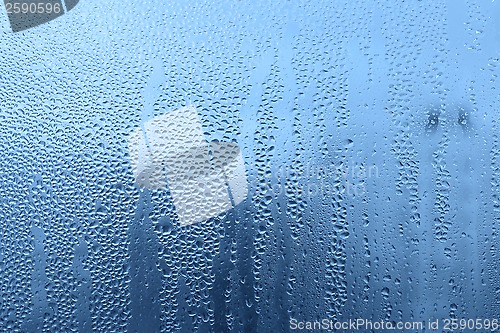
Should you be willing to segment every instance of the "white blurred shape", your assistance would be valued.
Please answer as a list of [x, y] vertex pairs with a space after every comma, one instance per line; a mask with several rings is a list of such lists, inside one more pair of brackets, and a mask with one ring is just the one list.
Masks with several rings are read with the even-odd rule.
[[132, 168], [137, 185], [141, 187], [154, 190], [166, 188], [167, 183], [171, 192], [181, 226], [184, 226], [203, 221], [227, 211], [244, 200], [248, 193], [244, 162], [241, 152], [237, 144], [229, 142], [213, 142], [209, 145], [204, 136], [200, 120], [194, 107], [188, 106], [154, 118], [144, 123], [142, 128], [138, 128], [129, 135], [129, 146]]

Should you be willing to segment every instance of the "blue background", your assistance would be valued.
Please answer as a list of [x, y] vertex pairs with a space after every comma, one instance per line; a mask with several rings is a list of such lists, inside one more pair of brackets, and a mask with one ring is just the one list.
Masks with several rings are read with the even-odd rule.
[[[53, 21], [19, 33], [11, 33], [6, 14], [0, 17], [0, 332], [215, 332], [290, 332], [289, 318], [312, 321], [327, 318], [338, 321], [360, 318], [390, 321], [427, 321], [438, 318], [498, 318], [500, 314], [499, 242], [500, 200], [499, 140], [500, 9], [498, 1], [463, 0], [381, 1], [344, 0], [292, 1], [179, 1], [81, 0], [75, 8]], [[194, 225], [180, 228], [169, 192], [144, 190], [135, 186], [127, 146], [128, 134], [150, 118], [187, 105], [197, 106], [207, 139], [236, 140], [242, 148], [249, 180], [249, 198], [222, 216]], [[372, 167], [373, 173], [357, 173]]]

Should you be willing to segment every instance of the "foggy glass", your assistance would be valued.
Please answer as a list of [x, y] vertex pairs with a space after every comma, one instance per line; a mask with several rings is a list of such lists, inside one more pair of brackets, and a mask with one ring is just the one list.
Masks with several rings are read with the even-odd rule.
[[[445, 331], [445, 319], [490, 321], [490, 330], [467, 327], [463, 331], [495, 331], [492, 321], [500, 319], [499, 225], [500, 217], [500, 144], [499, 140], [500, 6], [497, 1], [462, 0], [382, 1], [339, 0], [297, 1], [130, 1], [65, 0], [65, 14], [16, 29], [2, 7], [0, 21], [0, 332], [95, 332], [262, 333], [299, 331], [298, 325], [343, 323], [352, 320], [392, 323], [423, 322], [428, 333], [432, 322], [439, 320], [439, 332]], [[168, 123], [153, 143], [154, 123], [185, 107], [197, 112], [189, 122]], [[188, 133], [172, 154], [173, 135], [163, 131]], [[217, 160], [226, 148], [229, 158]], [[362, 331], [376, 332], [381, 329], [362, 327]], [[394, 331], [422, 332], [421, 328]], [[185, 175], [181, 182], [171, 174]]]

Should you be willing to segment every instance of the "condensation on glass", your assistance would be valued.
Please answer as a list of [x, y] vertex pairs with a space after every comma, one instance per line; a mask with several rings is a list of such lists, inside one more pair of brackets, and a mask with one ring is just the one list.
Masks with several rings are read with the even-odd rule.
[[446, 331], [443, 319], [477, 319], [483, 325], [500, 317], [500, 291], [498, 222], [500, 218], [499, 103], [500, 45], [498, 41], [500, 6], [497, 1], [301, 1], [107, 1], [81, 0], [76, 7], [65, 0], [66, 13], [15, 33], [4, 6], [0, 11], [0, 257], [0, 332], [217, 332], [292, 332], [301, 325], [324, 321], [332, 324], [361, 319], [387, 323], [440, 322], [439, 331]]

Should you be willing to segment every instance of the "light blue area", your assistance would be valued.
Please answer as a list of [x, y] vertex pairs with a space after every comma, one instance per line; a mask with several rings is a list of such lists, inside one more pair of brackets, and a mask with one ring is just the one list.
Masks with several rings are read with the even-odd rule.
[[[387, 1], [168, 1], [162, 2], [81, 0], [75, 8], [53, 21], [19, 33], [11, 33], [6, 15], [0, 10], [0, 170], [0, 332], [215, 332], [291, 332], [289, 320], [313, 321], [327, 318], [338, 321], [361, 318], [390, 321], [429, 321], [438, 318], [497, 318], [500, 314], [500, 291], [498, 222], [500, 218], [499, 123], [500, 26], [498, 1], [460, 0]], [[192, 226], [180, 227], [169, 190], [145, 190], [135, 186], [127, 143], [129, 133], [154, 116], [193, 104], [200, 114], [207, 140], [235, 141], [241, 146], [249, 181], [249, 196], [242, 204], [223, 215]], [[337, 172], [360, 166], [376, 166], [377, 173], [358, 177]], [[321, 167], [330, 172], [322, 177], [307, 172]]]

